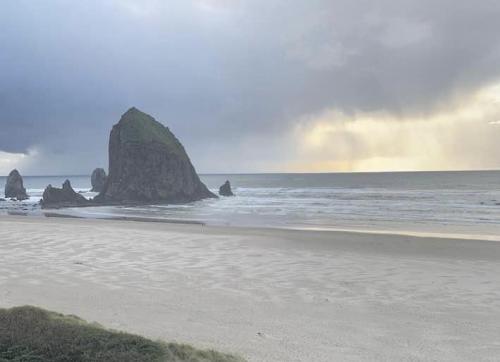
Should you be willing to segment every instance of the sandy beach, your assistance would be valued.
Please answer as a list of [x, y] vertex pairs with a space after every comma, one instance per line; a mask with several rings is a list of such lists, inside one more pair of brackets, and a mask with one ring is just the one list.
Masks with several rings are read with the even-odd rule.
[[496, 361], [500, 353], [500, 247], [499, 242], [359, 233], [218, 227], [120, 221], [5, 216], [0, 218], [0, 308], [28, 304], [66, 313], [75, 314], [108, 327], [164, 340], [171, 340], [238, 354], [250, 361], [322, 361], [345, 360], [385, 361], [389, 360]]

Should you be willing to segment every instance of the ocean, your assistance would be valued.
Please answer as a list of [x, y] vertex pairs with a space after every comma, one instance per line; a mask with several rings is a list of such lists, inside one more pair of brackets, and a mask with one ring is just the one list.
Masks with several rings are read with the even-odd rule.
[[[236, 196], [206, 200], [184, 205], [162, 205], [131, 207], [98, 207], [57, 210], [57, 213], [90, 218], [131, 217], [159, 218], [177, 221], [192, 221], [215, 225], [271, 227], [327, 230], [347, 230], [473, 237], [500, 240], [500, 171], [463, 171], [457, 172], [412, 172], [366, 173], [292, 174], [253, 174], [201, 175], [201, 179], [214, 193], [226, 179], [231, 181]], [[28, 176], [23, 179], [31, 199], [24, 202], [5, 201], [0, 203], [0, 212], [9, 214], [44, 215], [38, 204], [44, 189], [49, 184], [59, 187], [66, 178], [70, 179], [73, 187], [87, 197], [91, 197], [89, 176]], [[0, 182], [5, 185], [5, 176]]]

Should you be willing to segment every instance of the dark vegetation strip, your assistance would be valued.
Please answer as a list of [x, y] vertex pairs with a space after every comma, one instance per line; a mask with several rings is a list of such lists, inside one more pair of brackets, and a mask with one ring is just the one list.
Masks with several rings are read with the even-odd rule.
[[172, 343], [157, 342], [135, 335], [105, 329], [96, 324], [91, 324], [75, 316], [60, 314], [29, 306], [6, 309], [0, 309], [0, 362], [105, 362], [234, 362], [244, 361], [237, 357], [208, 350], [199, 350], [187, 345]]

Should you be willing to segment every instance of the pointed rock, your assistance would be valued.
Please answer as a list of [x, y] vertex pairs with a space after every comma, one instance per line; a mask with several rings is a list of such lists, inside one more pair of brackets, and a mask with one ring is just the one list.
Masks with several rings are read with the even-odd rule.
[[7, 179], [5, 189], [5, 198], [14, 198], [18, 200], [23, 200], [28, 199], [28, 195], [26, 193], [26, 189], [24, 188], [22, 176], [19, 174], [18, 170], [14, 169], [10, 173]]
[[101, 203], [181, 203], [194, 201], [206, 198], [216, 197], [200, 180], [183, 146], [168, 128], [164, 126], [149, 115], [142, 112], [135, 108], [130, 108], [121, 118], [117, 124], [113, 126], [110, 136], [109, 149], [109, 175], [104, 190], [94, 200]]
[[234, 196], [234, 194], [232, 191], [230, 182], [227, 180], [219, 189], [219, 195], [224, 196]]
[[66, 180], [63, 184], [62, 188], [56, 188], [48, 185], [43, 194], [43, 197], [40, 203], [43, 208], [59, 208], [66, 207], [89, 206], [91, 203], [86, 198], [74, 191], [74, 189], [72, 188], [69, 180]]
[[106, 171], [102, 168], [96, 168], [93, 172], [91, 176], [91, 183], [92, 187], [91, 191], [94, 192], [101, 192], [104, 188], [107, 178]]

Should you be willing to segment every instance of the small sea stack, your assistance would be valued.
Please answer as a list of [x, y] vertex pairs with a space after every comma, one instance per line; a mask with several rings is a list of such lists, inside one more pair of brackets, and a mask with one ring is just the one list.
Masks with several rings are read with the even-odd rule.
[[207, 198], [217, 198], [201, 181], [194, 168], [183, 146], [169, 129], [157, 121], [151, 116], [135, 108], [130, 108], [113, 127], [110, 135], [109, 148], [109, 175], [103, 191], [93, 201], [103, 204], [130, 203], [144, 204], [151, 203], [183, 203], [195, 201]]
[[68, 179], [63, 183], [62, 188], [56, 188], [50, 185], [48, 185], [43, 194], [42, 200], [40, 202], [42, 209], [51, 208], [74, 207], [83, 206], [90, 206], [91, 202], [85, 198], [85, 197], [74, 191]]
[[5, 198], [11, 198], [19, 200], [25, 200], [29, 198], [24, 187], [23, 183], [23, 179], [17, 169], [13, 169], [10, 173], [7, 179], [5, 190]]
[[230, 182], [227, 180], [219, 189], [219, 195], [224, 196], [234, 196], [234, 194], [232, 191]]
[[91, 179], [91, 183], [92, 187], [91, 192], [101, 192], [104, 188], [107, 178], [106, 171], [102, 168], [97, 168], [92, 172]]

